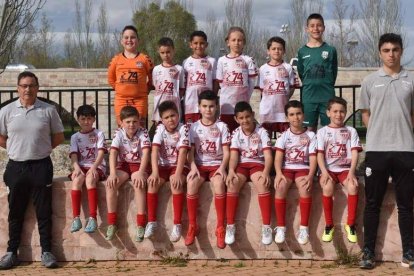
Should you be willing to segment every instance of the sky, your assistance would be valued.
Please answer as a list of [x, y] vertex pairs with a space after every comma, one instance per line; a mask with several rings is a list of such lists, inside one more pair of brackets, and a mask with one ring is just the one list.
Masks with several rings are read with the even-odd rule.
[[[272, 35], [280, 35], [279, 31], [282, 25], [288, 22], [290, 14], [289, 4], [291, 0], [252, 0], [253, 4], [253, 19], [256, 24], [260, 26], [266, 26]], [[75, 14], [75, 7], [74, 0], [47, 0], [43, 10], [51, 21], [52, 20], [54, 32], [61, 33], [65, 32], [73, 26]], [[101, 3], [105, 2], [107, 8], [109, 25], [113, 29], [121, 30], [124, 26], [132, 23], [132, 7], [134, 2], [139, 2], [136, 0], [93, 0], [94, 13], [91, 17], [96, 18]], [[406, 12], [414, 10], [414, 1], [410, 0], [401, 0], [403, 15], [403, 30], [406, 34], [405, 45], [404, 60], [411, 60], [410, 67], [414, 67], [414, 17]], [[206, 15], [207, 11], [213, 11], [218, 19], [224, 18], [224, 0], [192, 0], [193, 7], [192, 11], [198, 23], [198, 27], [202, 29], [203, 23], [206, 19]], [[324, 16], [326, 26], [329, 27], [329, 20], [332, 13], [332, 0], [324, 0], [325, 4], [325, 9], [322, 15]], [[347, 0], [346, 3], [358, 3], [358, 0]], [[64, 35], [57, 35], [58, 40]]]

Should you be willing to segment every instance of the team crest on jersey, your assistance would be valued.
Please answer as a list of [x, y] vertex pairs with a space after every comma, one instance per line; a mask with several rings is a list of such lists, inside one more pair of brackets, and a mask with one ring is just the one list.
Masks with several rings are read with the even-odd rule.
[[328, 51], [322, 51], [322, 54], [321, 55], [323, 59], [327, 59], [329, 54]]
[[241, 69], [247, 69], [247, 66], [243, 59], [239, 58], [235, 61], [237, 67], [239, 67]]
[[340, 130], [340, 135], [342, 139], [346, 141], [347, 140], [350, 138], [350, 134], [348, 130], [344, 129], [345, 130]]
[[200, 64], [202, 68], [207, 70], [211, 69], [211, 64], [207, 61], [209, 60], [202, 59], [204, 60], [200, 60]]
[[220, 133], [219, 129], [216, 127], [211, 127], [209, 130], [211, 136], [215, 138], [219, 137]]
[[288, 71], [282, 66], [280, 67], [278, 67], [277, 72], [278, 76], [281, 78], [287, 78], [288, 76]]
[[95, 142], [96, 144], [97, 138], [95, 134], [94, 134], [90, 134], [88, 137], [90, 143], [94, 144]]
[[253, 134], [250, 138], [251, 143], [254, 145], [255, 145], [259, 144], [260, 140], [260, 138], [258, 134], [257, 133], [253, 133]]
[[178, 79], [178, 74], [179, 74], [178, 70], [177, 70], [174, 68], [170, 68], [169, 70], [169, 74], [172, 79]]
[[136, 62], [137, 69], [138, 68], [143, 68], [143, 66], [144, 66], [142, 62]]
[[309, 142], [309, 137], [306, 135], [301, 135], [300, 138], [300, 143], [302, 146], [306, 146]]

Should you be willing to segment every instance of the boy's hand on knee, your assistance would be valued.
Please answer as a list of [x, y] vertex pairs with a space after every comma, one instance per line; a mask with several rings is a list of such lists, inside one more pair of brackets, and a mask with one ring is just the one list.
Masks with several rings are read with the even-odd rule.
[[276, 174], [275, 185], [274, 183], [274, 188], [277, 189], [281, 186], [282, 183], [285, 183], [286, 185], [287, 181], [284, 175], [283, 174], [279, 175], [281, 174], [277, 175]]
[[311, 191], [313, 183], [313, 176], [308, 175], [308, 176], [305, 177], [301, 179], [301, 183], [299, 185], [306, 189], [307, 192]]
[[328, 183], [328, 181], [333, 181], [332, 177], [330, 176], [328, 172], [324, 173], [322, 173], [320, 177], [320, 182], [321, 186], [326, 186]]
[[227, 175], [225, 168], [224, 169], [221, 165], [215, 172], [213, 175], [214, 178], [216, 175], [220, 175], [224, 183], [226, 181]]
[[111, 189], [115, 188], [119, 181], [119, 178], [115, 175], [109, 175], [106, 182], [106, 186]]
[[195, 169], [193, 167], [187, 176], [187, 181], [189, 181], [197, 177], [198, 178], [200, 178], [200, 174], [198, 169]]
[[95, 167], [91, 167], [86, 174], [86, 176], [91, 175], [92, 175], [93, 178], [97, 179], [99, 176], [97, 169]]
[[153, 173], [149, 176], [148, 181], [148, 186], [155, 187], [157, 185], [159, 185], [160, 181], [159, 175], [156, 175]]
[[356, 187], [358, 187], [359, 183], [358, 185], [358, 180], [356, 176], [353, 173], [349, 172], [345, 181], [347, 184], [348, 185], [352, 185]]
[[170, 176], [170, 182], [171, 186], [175, 189], [179, 189], [180, 188], [183, 186], [182, 179], [180, 175], [178, 175], [174, 174]]
[[267, 174], [262, 172], [258, 179], [259, 180], [259, 184], [265, 186], [267, 189], [270, 185], [270, 176]]
[[79, 168], [75, 168], [71, 175], [71, 179], [73, 180], [77, 177], [81, 175], [84, 175], [83, 171]]
[[226, 183], [225, 181], [227, 187], [229, 187], [233, 185], [234, 185], [235, 181], [239, 182], [239, 177], [237, 175], [234, 171], [229, 171], [229, 173], [226, 179]]

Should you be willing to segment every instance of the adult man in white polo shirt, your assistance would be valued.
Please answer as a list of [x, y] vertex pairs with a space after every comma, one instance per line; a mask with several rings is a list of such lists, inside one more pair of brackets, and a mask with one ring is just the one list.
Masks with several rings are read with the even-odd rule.
[[55, 107], [36, 99], [39, 87], [38, 78], [32, 73], [27, 71], [19, 74], [18, 78], [17, 87], [19, 98], [15, 101], [7, 105], [0, 110], [0, 146], [7, 149], [9, 160], [4, 175], [4, 180], [9, 190], [8, 200], [9, 204], [9, 214], [8, 218], [9, 228], [9, 239], [7, 252], [0, 261], [0, 269], [8, 269], [18, 264], [17, 253], [20, 241], [25, 212], [30, 198], [32, 198], [35, 207], [42, 250], [41, 260], [43, 265], [48, 268], [53, 268], [57, 267], [56, 259], [51, 252], [51, 240], [52, 190], [53, 166], [50, 158], [51, 150], [64, 141], [63, 126]]
[[364, 214], [364, 239], [363, 256], [359, 267], [365, 269], [371, 269], [375, 267], [375, 248], [381, 205], [386, 191], [389, 178], [391, 175], [395, 188], [396, 200], [398, 208], [398, 220], [402, 244], [403, 253], [401, 265], [405, 267], [414, 267], [413, 219], [414, 173], [414, 136], [413, 132], [414, 112], [414, 77], [401, 66], [401, 58], [403, 50], [402, 36], [391, 33], [381, 35], [379, 42], [379, 52], [383, 65], [378, 71], [366, 77], [363, 81], [361, 87], [361, 95], [359, 107], [362, 111], [362, 119], [367, 128], [366, 151], [365, 194], [366, 200]]

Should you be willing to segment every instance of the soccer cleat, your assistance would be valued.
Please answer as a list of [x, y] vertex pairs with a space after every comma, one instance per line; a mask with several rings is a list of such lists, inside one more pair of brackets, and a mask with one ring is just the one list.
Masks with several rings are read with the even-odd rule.
[[333, 239], [334, 230], [334, 226], [332, 225], [328, 226], [326, 226], [324, 232], [322, 236], [322, 241], [327, 242], [331, 242]]
[[309, 239], [309, 231], [307, 226], [303, 226], [301, 225], [297, 234], [297, 240], [299, 244], [304, 245], [308, 243]]
[[364, 250], [363, 248], [363, 254], [359, 267], [362, 269], [373, 269], [375, 266], [375, 257], [374, 253], [369, 250], [370, 249], [365, 248]]
[[226, 226], [225, 239], [225, 243], [228, 245], [230, 245], [234, 243], [235, 241], [235, 234], [236, 228], [234, 224], [230, 225], [228, 225]]
[[157, 222], [148, 222], [145, 229], [144, 238], [149, 238], [153, 237], [154, 234], [157, 227]]
[[135, 235], [135, 241], [138, 242], [142, 242], [144, 238], [145, 232], [145, 228], [141, 226], [137, 226], [136, 228]]
[[349, 242], [354, 243], [358, 242], [357, 241], [356, 229], [355, 225], [350, 225], [352, 226], [346, 225], [345, 226], [345, 230], [347, 234], [347, 238]]
[[106, 234], [105, 239], [109, 241], [113, 239], [118, 230], [117, 226], [115, 225], [109, 225], [107, 229], [107, 230]]
[[182, 233], [182, 228], [181, 224], [174, 224], [170, 236], [170, 241], [172, 242], [176, 242], [180, 240]]
[[185, 240], [185, 245], [188, 246], [194, 243], [195, 237], [198, 235], [199, 231], [198, 225], [193, 224], [189, 224], [188, 231]]
[[17, 265], [18, 265], [18, 262], [17, 255], [12, 252], [6, 252], [6, 254], [1, 258], [0, 263], [0, 270], [7, 270], [12, 268]]
[[262, 239], [261, 239], [263, 244], [266, 245], [270, 245], [272, 242], [272, 227], [271, 229], [270, 225], [263, 225], [262, 228]]
[[78, 215], [77, 217], [74, 218], [71, 225], [70, 232], [73, 233], [78, 231], [82, 228], [82, 224], [80, 219]]
[[409, 250], [408, 252], [404, 253], [402, 258], [401, 265], [404, 267], [412, 269], [414, 268], [414, 254], [413, 250]]
[[275, 243], [280, 244], [285, 242], [285, 237], [286, 227], [282, 226], [279, 226], [275, 228]]
[[96, 231], [97, 227], [97, 222], [95, 218], [91, 217], [89, 217], [86, 224], [84, 232], [85, 231], [87, 233], [94, 233]]
[[217, 227], [215, 234], [216, 234], [217, 240], [217, 247], [221, 249], [223, 249], [227, 246], [226, 245], [225, 241], [226, 231], [223, 226], [219, 226], [221, 227]]
[[43, 252], [41, 256], [41, 261], [42, 265], [46, 267], [47, 268], [57, 268], [58, 266], [55, 256], [50, 252]]

